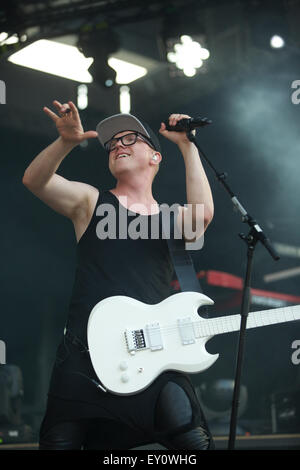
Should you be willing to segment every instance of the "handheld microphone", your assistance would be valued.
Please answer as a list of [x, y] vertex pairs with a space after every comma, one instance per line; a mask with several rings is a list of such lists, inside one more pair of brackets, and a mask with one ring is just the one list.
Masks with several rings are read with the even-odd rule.
[[184, 118], [177, 122], [176, 126], [170, 126], [168, 120], [163, 121], [166, 126], [166, 130], [171, 131], [181, 132], [184, 131], [191, 131], [199, 127], [202, 127], [212, 123], [212, 121], [207, 118], [203, 118], [197, 117], [195, 118]]

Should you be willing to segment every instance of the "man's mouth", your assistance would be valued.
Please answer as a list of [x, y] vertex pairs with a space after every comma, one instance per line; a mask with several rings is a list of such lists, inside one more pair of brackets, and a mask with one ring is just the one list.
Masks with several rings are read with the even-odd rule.
[[128, 157], [130, 155], [123, 153], [121, 154], [120, 154], [116, 156], [116, 160], [122, 158]]

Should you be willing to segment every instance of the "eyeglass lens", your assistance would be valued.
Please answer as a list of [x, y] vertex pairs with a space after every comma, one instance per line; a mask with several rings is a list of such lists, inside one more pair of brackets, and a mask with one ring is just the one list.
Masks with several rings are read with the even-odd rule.
[[120, 137], [111, 139], [106, 145], [107, 149], [107, 150], [111, 151], [115, 149], [116, 146], [118, 141], [121, 140], [122, 144], [126, 146], [128, 146], [133, 145], [136, 141], [138, 136], [139, 135], [135, 133], [131, 133]]

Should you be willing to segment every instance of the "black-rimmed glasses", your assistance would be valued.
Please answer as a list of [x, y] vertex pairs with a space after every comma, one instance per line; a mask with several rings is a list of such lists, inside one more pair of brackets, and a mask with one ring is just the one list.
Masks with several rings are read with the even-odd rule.
[[143, 136], [136, 132], [134, 133], [129, 133], [117, 138], [113, 138], [104, 144], [105, 148], [108, 152], [110, 152], [115, 149], [118, 141], [121, 140], [122, 144], [125, 146], [130, 146], [134, 144], [135, 144], [138, 139], [142, 140], [152, 147], [153, 148], [154, 148], [150, 141], [149, 141]]

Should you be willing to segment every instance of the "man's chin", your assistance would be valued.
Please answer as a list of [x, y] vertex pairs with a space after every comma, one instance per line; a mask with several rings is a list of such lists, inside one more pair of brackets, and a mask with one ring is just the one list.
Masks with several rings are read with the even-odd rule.
[[117, 179], [123, 175], [129, 174], [129, 176], [132, 172], [132, 169], [130, 169], [125, 167], [123, 168], [114, 169], [112, 172], [110, 169], [111, 174]]

